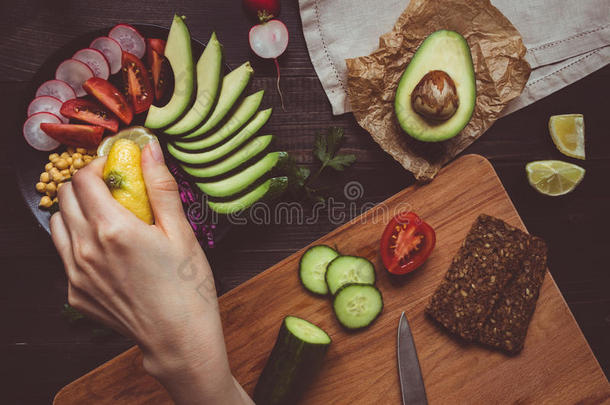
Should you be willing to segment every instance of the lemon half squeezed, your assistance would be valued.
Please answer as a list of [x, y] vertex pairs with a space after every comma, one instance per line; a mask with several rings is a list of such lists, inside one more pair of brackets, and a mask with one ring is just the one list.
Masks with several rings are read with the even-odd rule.
[[97, 152], [97, 156], [106, 156], [108, 155], [113, 144], [117, 139], [128, 139], [133, 141], [140, 147], [141, 151], [145, 146], [147, 144], [153, 140], [157, 140], [157, 137], [148, 129], [142, 126], [134, 126], [123, 129], [113, 136], [105, 138], [98, 147]]
[[585, 158], [584, 118], [582, 114], [566, 114], [564, 115], [555, 115], [550, 117], [549, 122], [549, 129], [551, 137], [558, 150], [565, 155], [575, 158], [584, 160]]
[[526, 171], [530, 185], [543, 194], [550, 196], [557, 196], [566, 194], [574, 190], [584, 177], [586, 171], [582, 167], [566, 162], [555, 160], [547, 160], [543, 161], [535, 161], [531, 162], [526, 165]]

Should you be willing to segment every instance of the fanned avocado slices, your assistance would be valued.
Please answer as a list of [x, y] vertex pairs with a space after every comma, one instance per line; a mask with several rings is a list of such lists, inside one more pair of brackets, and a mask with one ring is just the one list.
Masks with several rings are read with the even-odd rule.
[[221, 202], [208, 201], [208, 206], [214, 211], [220, 214], [235, 214], [248, 208], [258, 201], [263, 200], [270, 200], [278, 196], [284, 192], [288, 185], [288, 177], [275, 177], [270, 179], [269, 179], [252, 190], [240, 197], [231, 201]]

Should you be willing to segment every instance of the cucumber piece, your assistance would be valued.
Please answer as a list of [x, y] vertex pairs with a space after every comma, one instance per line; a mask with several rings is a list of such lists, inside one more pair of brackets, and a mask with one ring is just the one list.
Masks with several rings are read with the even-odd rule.
[[356, 256], [339, 256], [330, 262], [327, 267], [325, 279], [329, 290], [333, 296], [343, 285], [350, 283], [375, 284], [375, 269], [373, 264], [365, 258]]
[[254, 391], [253, 400], [260, 405], [280, 405], [295, 404], [322, 366], [325, 355], [331, 342], [330, 336], [323, 330], [317, 326], [305, 320], [292, 316], [287, 316], [283, 321], [279, 331], [277, 339], [258, 381]]
[[216, 106], [207, 121], [194, 132], [188, 135], [196, 136], [204, 134], [214, 127], [222, 120], [232, 107], [247, 85], [253, 72], [253, 70], [249, 62], [246, 62], [242, 65], [226, 75], [223, 79]]
[[252, 184], [266, 173], [273, 169], [280, 161], [286, 159], [288, 155], [286, 152], [271, 152], [254, 164], [238, 173], [224, 179], [215, 182], [205, 183], [195, 183], [200, 190], [209, 196], [214, 197], [227, 197], [236, 194], [245, 189]]
[[375, 286], [368, 284], [351, 283], [345, 285], [338, 290], [333, 301], [333, 310], [339, 322], [347, 329], [358, 329], [363, 328], [371, 324], [379, 315], [383, 308], [383, 302], [381, 293]]
[[200, 124], [206, 118], [215, 102], [219, 86], [221, 72], [222, 52], [222, 46], [218, 40], [215, 32], [213, 32], [210, 39], [198, 61], [196, 67], [197, 93], [193, 105], [186, 115], [164, 132], [171, 135], [176, 135], [185, 133], [191, 130]]
[[[202, 139], [196, 141], [176, 142], [176, 145], [188, 150], [200, 150], [215, 145], [234, 133], [238, 129], [255, 114], [262, 101], [264, 90], [262, 90], [244, 98], [233, 114], [222, 127], [212, 134]], [[182, 138], [183, 139], [189, 139], [198, 136], [197, 131]]]
[[325, 278], [328, 264], [340, 255], [338, 252], [326, 245], [317, 245], [311, 247], [302, 255], [299, 266], [299, 277], [304, 287], [311, 292], [317, 294], [324, 295], [328, 294], [328, 287]]
[[268, 180], [242, 196], [234, 200], [225, 202], [218, 202], [208, 201], [207, 204], [212, 210], [220, 214], [235, 214], [248, 208], [260, 200], [270, 200], [278, 196], [284, 192], [288, 185], [288, 177], [275, 177]]
[[271, 114], [272, 108], [258, 112], [254, 118], [234, 136], [230, 140], [219, 146], [211, 150], [203, 152], [195, 153], [182, 151], [178, 149], [173, 145], [168, 143], [167, 148], [169, 153], [180, 162], [188, 164], [202, 164], [212, 162], [225, 156], [249, 139], [267, 122]]
[[186, 110], [191, 102], [194, 86], [194, 72], [190, 33], [183, 19], [179, 16], [175, 15], [169, 32], [164, 54], [171, 66], [174, 76], [174, 88], [172, 96], [170, 100], [165, 106], [161, 107], [151, 106], [148, 112], [144, 126], [148, 128], [155, 129], [161, 128], [170, 124], [180, 117]]
[[239, 166], [266, 149], [273, 139], [273, 135], [263, 135], [255, 138], [238, 151], [227, 158], [217, 163], [210, 166], [193, 168], [185, 165], [181, 165], [182, 169], [191, 176], [199, 178], [208, 178], [218, 176], [224, 174], [233, 169]]

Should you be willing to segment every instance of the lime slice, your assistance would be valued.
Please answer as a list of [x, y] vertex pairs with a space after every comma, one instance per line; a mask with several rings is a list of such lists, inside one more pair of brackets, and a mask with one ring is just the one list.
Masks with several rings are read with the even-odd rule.
[[157, 138], [149, 129], [142, 126], [132, 126], [134, 127], [125, 128], [114, 135], [106, 138], [102, 141], [98, 147], [97, 152], [97, 156], [107, 156], [114, 142], [118, 139], [126, 138], [135, 142], [141, 149], [152, 140], [157, 140]]
[[570, 157], [585, 160], [585, 154], [584, 123], [584, 118], [582, 114], [567, 114], [551, 116], [549, 120], [549, 130], [553, 141], [560, 152]]
[[566, 194], [575, 189], [584, 177], [585, 171], [582, 167], [566, 162], [555, 160], [547, 160], [545, 161], [537, 161], [531, 162], [526, 165], [526, 170], [529, 182], [536, 190], [543, 194], [551, 196], [557, 196]]

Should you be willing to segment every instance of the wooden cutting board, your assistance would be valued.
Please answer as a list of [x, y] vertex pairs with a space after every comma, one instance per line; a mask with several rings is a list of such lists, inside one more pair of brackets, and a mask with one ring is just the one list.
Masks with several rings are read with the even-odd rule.
[[[467, 155], [445, 167], [432, 183], [408, 188], [315, 242], [336, 246], [341, 253], [367, 257], [376, 265], [378, 284], [384, 299], [383, 313], [369, 329], [355, 333], [346, 333], [334, 318], [329, 300], [308, 294], [298, 282], [297, 267], [303, 249], [221, 297], [220, 307], [232, 372], [248, 393], [252, 393], [260, 372], [274, 343], [282, 318], [287, 315], [295, 315], [311, 321], [325, 329], [333, 339], [322, 371], [302, 400], [302, 404], [370, 404], [375, 403], [400, 404], [400, 395], [396, 357], [396, 335], [400, 312], [405, 311], [409, 320], [417, 349], [430, 404], [490, 403], [610, 403], [610, 386], [550, 274], [546, 276], [523, 350], [519, 355], [512, 357], [481, 347], [460, 342], [451, 337], [424, 315], [426, 303], [445, 273], [451, 260], [476, 217], [481, 213], [493, 215], [523, 229], [523, 224], [490, 163], [479, 155]], [[57, 394], [54, 404], [155, 404], [172, 402], [163, 388], [142, 370], [140, 350], [134, 347], [65, 387]], [[383, 268], [378, 252], [380, 235], [391, 215], [406, 208], [415, 211], [436, 229], [437, 245], [425, 266], [399, 280], [391, 278]]]

